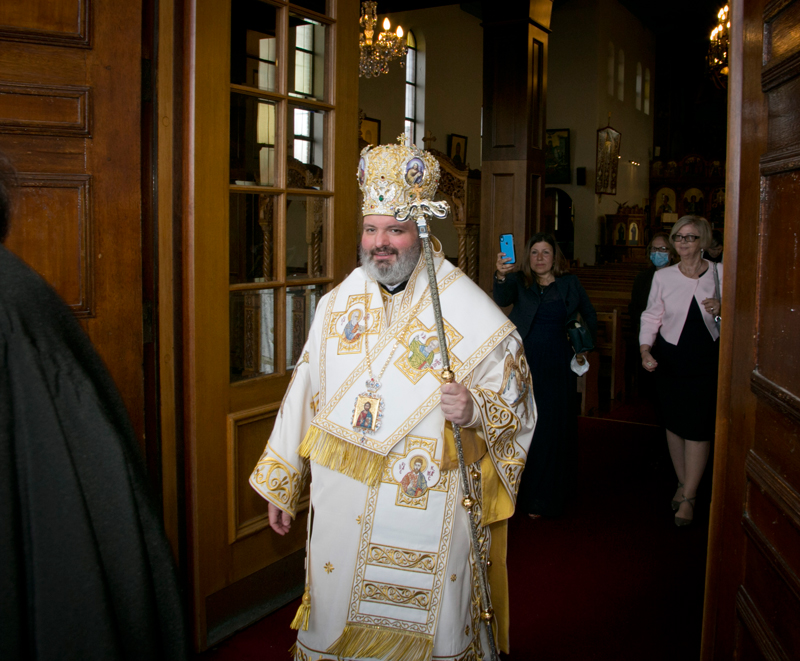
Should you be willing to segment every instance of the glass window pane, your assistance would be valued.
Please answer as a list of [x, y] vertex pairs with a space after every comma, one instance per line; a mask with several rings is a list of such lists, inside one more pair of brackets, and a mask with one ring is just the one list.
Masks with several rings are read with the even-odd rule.
[[408, 144], [409, 146], [414, 143], [415, 139], [414, 132], [414, 123], [410, 120], [405, 120], [404, 125], [404, 132], [408, 137]]
[[230, 196], [229, 209], [229, 283], [234, 284], [272, 281], [276, 279], [274, 254], [275, 236], [275, 205], [279, 198], [273, 195], [232, 192]]
[[406, 84], [406, 88], [405, 109], [405, 117], [415, 119], [415, 86]]
[[289, 112], [288, 143], [288, 188], [301, 188], [321, 190], [323, 186], [324, 138], [325, 112], [290, 106]]
[[230, 292], [229, 318], [230, 330], [230, 375], [231, 383], [251, 378], [275, 373], [275, 347], [274, 290], [256, 290]]
[[278, 49], [276, 28], [277, 20], [277, 8], [257, 0], [233, 0], [231, 14], [231, 83], [250, 86], [270, 91], [276, 91], [276, 70]]
[[409, 49], [407, 53], [406, 60], [406, 82], [412, 83], [416, 82], [416, 51], [413, 49]]
[[326, 198], [318, 196], [288, 195], [287, 200], [286, 233], [286, 274], [288, 278], [297, 277], [322, 277], [327, 273], [325, 244], [326, 220], [328, 206]]
[[292, 46], [289, 53], [288, 82], [289, 95], [318, 100], [325, 100], [325, 49], [326, 27], [309, 19], [290, 14], [289, 42]]
[[287, 298], [286, 305], [287, 324], [286, 328], [287, 348], [286, 356], [287, 362], [287, 369], [293, 368], [301, 357], [301, 353], [306, 341], [318, 302], [324, 293], [324, 285], [312, 285], [303, 287], [289, 287], [286, 291]]
[[230, 175], [231, 183], [239, 185], [256, 185], [273, 186], [275, 181], [275, 143], [276, 109], [273, 102], [242, 94], [232, 93], [231, 98]]

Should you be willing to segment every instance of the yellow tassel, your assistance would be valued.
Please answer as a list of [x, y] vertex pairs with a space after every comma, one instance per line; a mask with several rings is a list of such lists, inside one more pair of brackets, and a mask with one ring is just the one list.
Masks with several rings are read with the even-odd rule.
[[307, 631], [309, 624], [311, 600], [310, 593], [310, 589], [307, 585], [302, 598], [302, 601], [293, 620], [290, 625], [290, 629]]
[[305, 457], [318, 464], [362, 482], [370, 486], [374, 486], [380, 481], [386, 457], [338, 438], [312, 425], [302, 443], [299, 450], [300, 456]]
[[379, 658], [385, 661], [407, 661], [411, 658], [415, 661], [430, 661], [433, 650], [433, 637], [429, 635], [416, 633], [395, 631], [376, 626], [348, 624], [339, 638], [326, 652], [342, 657], [358, 657]]

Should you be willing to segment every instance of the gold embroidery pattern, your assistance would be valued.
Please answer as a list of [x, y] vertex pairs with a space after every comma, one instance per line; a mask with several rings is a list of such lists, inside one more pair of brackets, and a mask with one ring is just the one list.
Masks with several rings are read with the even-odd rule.
[[451, 582], [455, 582], [457, 580], [457, 576], [454, 572], [454, 574], [452, 574], [450, 578]]
[[523, 405], [523, 414], [526, 418], [533, 412], [533, 397], [530, 371], [525, 358], [524, 347], [520, 345], [514, 357], [509, 350], [505, 356], [502, 383], [503, 395], [513, 386], [516, 398], [508, 405], [512, 408], [517, 409], [519, 405]]
[[268, 455], [270, 449], [268, 445], [265, 451], [254, 470], [252, 478], [257, 485], [265, 485], [268, 491], [265, 495], [277, 506], [289, 512], [293, 517], [296, 513], [298, 502], [302, 493], [309, 470], [308, 462], [305, 461], [300, 472], [296, 470], [287, 462], [280, 460]]
[[[437, 388], [429, 399], [402, 425], [402, 430], [397, 431], [384, 441], [368, 438], [366, 444], [360, 444], [360, 438], [353, 430], [330, 422], [327, 418], [356, 381], [364, 377], [367, 367], [366, 360], [362, 360], [342, 383], [334, 395], [322, 405], [319, 415], [320, 419], [314, 421], [320, 428], [338, 437], [381, 454], [389, 450], [437, 404], [439, 399], [439, 392]], [[389, 343], [396, 339], [392, 332], [386, 332], [381, 335], [370, 352], [373, 358], [377, 358]], [[439, 282], [440, 294], [463, 274], [453, 271]], [[430, 290], [423, 294], [417, 314], [422, 314], [426, 306], [430, 304]], [[407, 310], [397, 319], [398, 328], [402, 328], [412, 312]], [[325, 393], [323, 380], [324, 376], [321, 373], [321, 391]], [[329, 324], [329, 318], [326, 314], [325, 324]], [[319, 360], [324, 364], [324, 354]], [[515, 328], [509, 321], [511, 331]], [[324, 348], [327, 342], [322, 342]]]
[[334, 567], [330, 562], [327, 562], [323, 567], [325, 571], [329, 574], [333, 572], [335, 568]]
[[473, 391], [481, 409], [483, 417], [484, 430], [487, 435], [487, 442], [493, 462], [497, 465], [498, 472], [512, 498], [516, 498], [520, 477], [525, 466], [526, 454], [523, 448], [516, 443], [516, 437], [521, 425], [520, 420], [508, 406], [501, 396], [492, 391], [484, 389], [478, 386]]
[[409, 571], [414, 571], [424, 573], [433, 573], [436, 563], [436, 553], [423, 553], [406, 549], [370, 544], [367, 564], [379, 566], [397, 567]]
[[[324, 398], [327, 391], [326, 384], [326, 364], [327, 342], [324, 337], [320, 343], [319, 372], [320, 385], [319, 390], [321, 399], [317, 405], [317, 412], [321, 405], [324, 405]], [[322, 328], [329, 328], [334, 305], [341, 286], [341, 284], [335, 287], [330, 293], [330, 297], [326, 309]]]
[[[383, 325], [383, 307], [369, 308], [373, 294], [358, 294], [348, 296], [346, 310], [332, 313], [330, 318], [327, 322], [327, 334], [325, 339], [338, 338], [337, 355], [357, 354], [362, 352], [364, 335], [368, 333], [375, 335], [379, 334]], [[347, 317], [348, 321], [353, 321], [353, 315], [357, 316], [356, 322], [363, 325], [364, 330], [359, 330], [358, 335], [349, 341], [345, 334], [346, 325], [341, 330], [336, 327], [340, 325], [342, 317]], [[372, 317], [368, 330], [365, 318], [365, 314]]]
[[[414, 384], [418, 383], [427, 373], [431, 374], [441, 381], [440, 369], [434, 369], [433, 365], [425, 363], [428, 357], [422, 350], [431, 342], [436, 342], [438, 348], [433, 353], [441, 355], [438, 350], [439, 344], [435, 324], [428, 328], [417, 318], [409, 327], [405, 337], [401, 341], [405, 350], [395, 362], [395, 366]], [[451, 370], [458, 371], [461, 362], [451, 349], [464, 338], [444, 319], [445, 333], [450, 360]], [[425, 366], [415, 367], [412, 363], [422, 361]], [[424, 342], [422, 337], [427, 338]], [[436, 360], [432, 358], [430, 362]]]
[[348, 623], [377, 626], [396, 631], [405, 631], [433, 635], [440, 608], [444, 590], [446, 564], [449, 556], [448, 552], [451, 542], [459, 487], [457, 480], [449, 480], [442, 523], [442, 532], [437, 553], [427, 619], [423, 624], [379, 616], [359, 613], [360, 596], [363, 592], [363, 586], [365, 582], [365, 573], [368, 562], [368, 551], [371, 541], [378, 498], [381, 483], [369, 488], [360, 545], [357, 558], [351, 600], [348, 612]]
[[435, 439], [421, 437], [407, 436], [405, 440], [405, 453], [389, 453], [385, 462], [382, 480], [385, 483], [397, 486], [397, 493], [395, 505], [415, 509], [427, 509], [428, 495], [430, 491], [448, 492], [450, 476], [452, 471], [441, 471], [439, 482], [430, 488], [421, 497], [412, 497], [403, 492], [400, 484], [395, 479], [392, 473], [395, 462], [402, 459], [415, 449], [420, 448], [425, 449], [431, 457], [435, 457], [437, 443]]
[[356, 521], [358, 525], [361, 525], [362, 517], [363, 516], [359, 515], [356, 517]]
[[389, 603], [402, 606], [410, 605], [422, 609], [428, 609], [430, 605], [431, 591], [417, 588], [411, 588], [376, 582], [365, 582], [363, 588], [362, 600], [381, 603]]

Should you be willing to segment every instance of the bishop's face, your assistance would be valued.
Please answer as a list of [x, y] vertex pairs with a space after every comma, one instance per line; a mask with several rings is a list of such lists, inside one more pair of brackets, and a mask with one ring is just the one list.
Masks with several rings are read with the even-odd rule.
[[379, 215], [368, 215], [364, 217], [360, 252], [362, 263], [368, 274], [379, 282], [391, 286], [399, 284], [408, 278], [416, 265], [420, 255], [420, 245], [416, 226], [412, 221], [399, 222], [393, 216]]

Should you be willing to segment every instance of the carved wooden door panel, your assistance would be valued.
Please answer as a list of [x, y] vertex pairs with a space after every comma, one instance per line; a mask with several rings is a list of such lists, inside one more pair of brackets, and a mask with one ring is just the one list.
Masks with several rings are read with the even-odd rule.
[[39, 272], [67, 302], [107, 364], [124, 399], [141, 441], [144, 427], [142, 352], [140, 115], [141, 1], [119, 3], [106, 0], [5, 0], [0, 3], [0, 148], [9, 155], [19, 173], [19, 197], [6, 246]]
[[796, 0], [732, 2], [732, 27], [725, 255], [721, 362], [717, 436], [702, 659], [800, 659], [800, 361], [800, 214], [800, 32], [800, 3]]
[[302, 359], [302, 351], [318, 299], [355, 264], [356, 171], [358, 159], [357, 106], [358, 4], [328, 0], [189, 0], [186, 29], [192, 40], [187, 60], [191, 62], [184, 107], [188, 109], [184, 188], [189, 198], [185, 219], [186, 399], [187, 494], [190, 520], [189, 549], [196, 647], [204, 649], [302, 593], [307, 501], [301, 503], [291, 532], [282, 538], [269, 528], [266, 503], [247, 482], [265, 446], [295, 365]]

